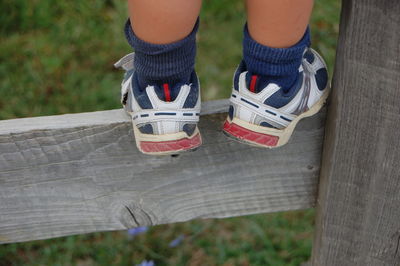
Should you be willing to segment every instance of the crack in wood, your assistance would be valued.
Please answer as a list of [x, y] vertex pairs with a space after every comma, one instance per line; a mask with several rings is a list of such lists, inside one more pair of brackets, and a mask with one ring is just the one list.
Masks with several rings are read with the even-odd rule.
[[395, 257], [399, 256], [398, 255], [400, 243], [400, 232], [398, 232], [399, 236], [398, 234], [397, 240], [397, 244], [394, 256]]
[[147, 219], [148, 221], [148, 223], [146, 223], [146, 226], [152, 226], [153, 224], [153, 220], [152, 220], [150, 215], [142, 209], [141, 210], [142, 212]]
[[135, 223], [136, 223], [136, 226], [139, 227], [140, 225], [135, 216], [131, 210], [128, 206], [124, 205], [125, 208], [127, 209]]

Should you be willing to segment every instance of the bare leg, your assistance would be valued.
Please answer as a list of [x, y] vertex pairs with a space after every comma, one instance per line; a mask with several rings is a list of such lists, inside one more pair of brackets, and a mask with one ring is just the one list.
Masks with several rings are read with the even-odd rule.
[[248, 28], [252, 38], [260, 44], [275, 48], [286, 48], [294, 45], [301, 39], [304, 34], [309, 21], [313, 6], [313, 0], [246, 0]]
[[146, 42], [157, 44], [166, 44], [181, 40], [187, 36], [192, 31], [199, 14], [201, 6], [201, 0], [128, 0], [130, 18], [133, 30], [139, 38]]

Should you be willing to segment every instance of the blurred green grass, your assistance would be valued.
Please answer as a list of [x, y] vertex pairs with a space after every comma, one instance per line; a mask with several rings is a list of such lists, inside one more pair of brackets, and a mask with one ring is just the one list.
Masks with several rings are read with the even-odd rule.
[[[66, 1], [55, 3], [51, 0], [2, 0], [0, 4], [1, 11], [0, 22], [0, 119], [59, 114], [70, 112], [80, 112], [119, 108], [119, 87], [122, 73], [112, 68], [114, 62], [131, 50], [125, 40], [122, 29], [127, 14], [125, 1], [110, 0]], [[244, 6], [241, 0], [221, 0], [215, 1], [205, 0], [201, 16], [201, 27], [198, 37], [198, 53], [196, 67], [201, 80], [203, 100], [207, 100], [228, 97], [231, 86], [232, 74], [241, 57], [241, 46], [242, 26], [245, 20]], [[318, 0], [316, 4], [311, 23], [314, 47], [324, 55], [331, 71], [334, 58], [338, 26], [339, 0]]]
[[[33, 0], [1, 0], [0, 5], [2, 12], [0, 19], [0, 119], [49, 115], [120, 108], [119, 99], [119, 89], [122, 73], [112, 68], [113, 63], [130, 50], [124, 38], [122, 28], [127, 15], [125, 1], [109, 0], [71, 1]], [[155, 261], [157, 265], [299, 265], [310, 257], [314, 214], [313, 210], [249, 216], [219, 220], [194, 221], [178, 224], [155, 226], [145, 234], [130, 241], [125, 232], [114, 232], [98, 233], [5, 245], [0, 245], [0, 265], [133, 265], [145, 259]], [[232, 74], [241, 57], [241, 36], [245, 15], [242, 0], [205, 0], [201, 15], [201, 27], [198, 36], [198, 51], [196, 67], [201, 81], [203, 100], [226, 98], [230, 93]], [[332, 74], [338, 28], [340, 2], [336, 0], [317, 0], [311, 22], [313, 47], [323, 54]], [[181, 233], [186, 236], [182, 244], [174, 249], [167, 246], [169, 242]]]
[[[0, 246], [0, 265], [123, 265], [137, 265], [144, 259], [152, 260], [158, 265], [227, 265], [299, 265], [308, 260], [310, 255], [313, 226], [314, 210], [308, 210], [262, 215], [254, 215], [234, 218], [198, 220], [168, 225], [154, 226], [147, 232], [130, 240], [125, 231], [96, 233], [22, 243], [4, 245]], [[185, 237], [181, 244], [173, 248], [168, 244], [182, 233]]]

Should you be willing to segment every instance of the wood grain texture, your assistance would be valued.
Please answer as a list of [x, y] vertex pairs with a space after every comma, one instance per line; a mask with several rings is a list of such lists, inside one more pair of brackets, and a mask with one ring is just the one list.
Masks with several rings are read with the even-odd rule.
[[400, 34], [400, 1], [347, 0], [343, 2], [339, 41], [333, 87], [333, 93], [328, 116], [317, 207], [316, 234], [314, 244], [312, 261], [313, 265], [334, 266], [400, 265]]
[[129, 119], [122, 110], [0, 121], [0, 243], [25, 241], [98, 231], [117, 230], [140, 226], [179, 222], [197, 218], [224, 217], [308, 208], [314, 205], [318, 177], [324, 127], [324, 112], [300, 122], [291, 142], [281, 149], [273, 150], [255, 148], [235, 142], [222, 135], [221, 128], [227, 107], [229, 103], [225, 100], [204, 103], [203, 110], [200, 125], [204, 143], [197, 151], [174, 157], [154, 157], [141, 154], [136, 149]]

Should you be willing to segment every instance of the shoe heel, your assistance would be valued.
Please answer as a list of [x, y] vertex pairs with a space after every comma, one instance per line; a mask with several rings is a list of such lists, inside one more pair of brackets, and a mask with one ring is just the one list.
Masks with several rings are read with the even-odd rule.
[[165, 155], [174, 154], [191, 150], [195, 149], [202, 144], [200, 133], [197, 133], [196, 135], [190, 138], [184, 138], [176, 140], [162, 141], [138, 141], [137, 145], [139, 149], [142, 153], [156, 155]]
[[279, 138], [278, 136], [271, 135], [263, 133], [253, 131], [249, 129], [232, 122], [227, 119], [223, 126], [223, 132], [229, 136], [241, 142], [245, 142], [246, 144], [250, 144], [254, 146], [263, 147], [273, 148], [278, 146]]
[[201, 135], [197, 127], [191, 136], [188, 136], [186, 132], [180, 132], [169, 134], [160, 135], [148, 134], [144, 134], [139, 131], [135, 126], [133, 126], [136, 144], [137, 147], [142, 153], [152, 155], [170, 155], [193, 150], [197, 148], [202, 144], [202, 140]]

